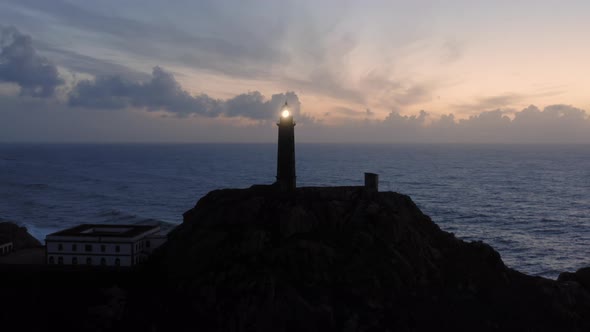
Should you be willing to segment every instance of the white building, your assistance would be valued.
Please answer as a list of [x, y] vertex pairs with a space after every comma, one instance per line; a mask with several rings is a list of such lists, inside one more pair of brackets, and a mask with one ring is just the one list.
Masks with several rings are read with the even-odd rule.
[[166, 241], [166, 235], [160, 234], [160, 227], [149, 225], [115, 225], [93, 224], [85, 224], [47, 235], [45, 240], [46, 244], [46, 258], [48, 264], [81, 265], [108, 266], [133, 266], [145, 261], [150, 253]]
[[3, 256], [13, 252], [13, 242], [3, 242], [5, 243], [0, 243], [0, 256]]

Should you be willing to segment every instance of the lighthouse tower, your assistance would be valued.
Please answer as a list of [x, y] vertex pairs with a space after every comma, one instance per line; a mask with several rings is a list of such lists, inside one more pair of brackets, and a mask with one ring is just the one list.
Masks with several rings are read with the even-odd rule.
[[293, 115], [290, 111], [287, 102], [283, 105], [279, 122], [277, 123], [278, 127], [278, 142], [277, 165], [277, 170], [276, 183], [282, 191], [287, 191], [294, 190], [296, 186], [295, 159], [295, 152], [294, 131], [295, 123], [293, 119]]

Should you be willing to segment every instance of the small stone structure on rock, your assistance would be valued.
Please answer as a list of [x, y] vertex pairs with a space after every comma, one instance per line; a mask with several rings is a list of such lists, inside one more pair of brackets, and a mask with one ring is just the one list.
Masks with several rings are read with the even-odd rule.
[[365, 188], [368, 190], [374, 191], [378, 191], [378, 174], [372, 173], [365, 173], [364, 176], [365, 174], [364, 180], [365, 178]]

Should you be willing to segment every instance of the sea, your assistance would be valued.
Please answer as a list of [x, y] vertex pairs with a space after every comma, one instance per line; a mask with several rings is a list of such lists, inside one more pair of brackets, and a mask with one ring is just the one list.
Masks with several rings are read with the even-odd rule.
[[[409, 195], [424, 213], [428, 215], [443, 229], [467, 241], [484, 241], [496, 249], [508, 266], [529, 274], [554, 278], [562, 271], [572, 271], [590, 265], [590, 145], [509, 145], [397, 144], [296, 144], [297, 186], [328, 186], [363, 185], [365, 171], [379, 174], [380, 191], [393, 191]], [[0, 221], [12, 221], [27, 228], [32, 235], [43, 242], [47, 234], [82, 223], [157, 223], [167, 230], [182, 222], [182, 215], [209, 191], [221, 188], [245, 188], [255, 184], [271, 184], [276, 174], [276, 144], [22, 144], [2, 143], [0, 147]]]

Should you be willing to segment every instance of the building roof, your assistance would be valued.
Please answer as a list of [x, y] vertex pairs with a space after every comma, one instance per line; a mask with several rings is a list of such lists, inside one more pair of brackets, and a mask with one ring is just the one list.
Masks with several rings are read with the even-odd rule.
[[66, 236], [89, 237], [103, 236], [125, 238], [131, 238], [152, 230], [159, 230], [159, 225], [123, 225], [119, 224], [115, 225], [101, 224], [84, 224], [63, 230], [47, 235], [48, 236]]

